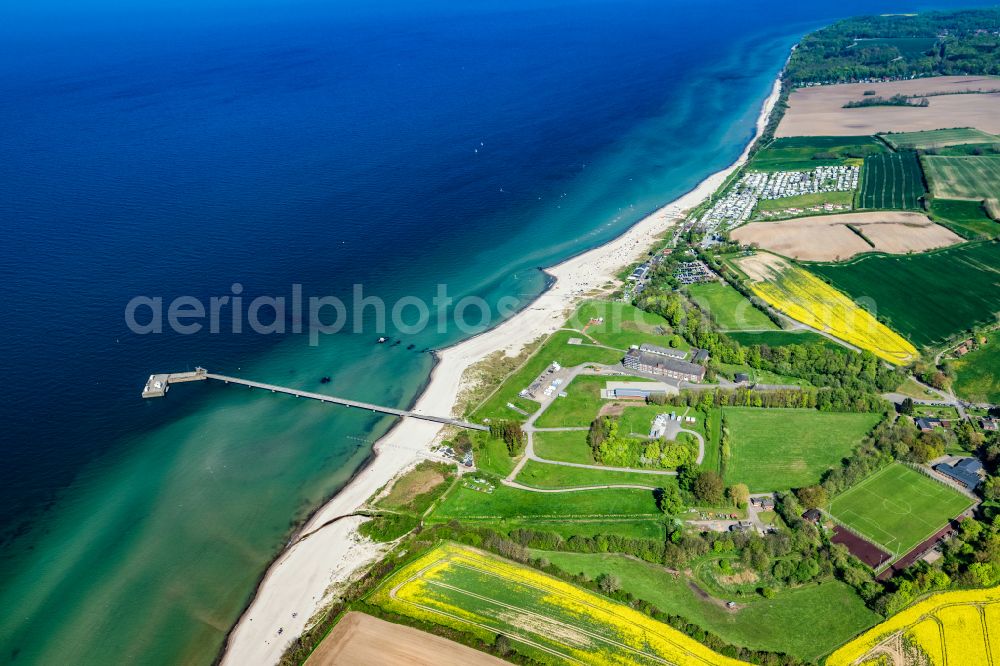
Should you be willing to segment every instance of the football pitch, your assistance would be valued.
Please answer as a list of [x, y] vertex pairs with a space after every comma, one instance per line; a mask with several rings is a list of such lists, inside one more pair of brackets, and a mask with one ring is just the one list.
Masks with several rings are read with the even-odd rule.
[[833, 499], [830, 506], [830, 515], [897, 557], [901, 556], [945, 526], [947, 522], [973, 504], [970, 498], [914, 469], [897, 463], [880, 471]]

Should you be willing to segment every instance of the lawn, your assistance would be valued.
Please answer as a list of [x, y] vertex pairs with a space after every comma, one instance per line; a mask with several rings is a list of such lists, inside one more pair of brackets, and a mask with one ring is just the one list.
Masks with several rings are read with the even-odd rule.
[[930, 188], [935, 196], [950, 199], [972, 199], [979, 200], [1000, 197], [1000, 156], [965, 156], [957, 157], [924, 155], [922, 159]]
[[927, 400], [940, 399], [940, 395], [925, 388], [911, 377], [907, 377], [905, 381], [894, 391], [915, 399]]
[[968, 244], [910, 256], [871, 255], [849, 262], [837, 264], [812, 264], [809, 269], [878, 314], [878, 318], [887, 320], [891, 327], [918, 345], [931, 345], [978, 324], [985, 324], [995, 320], [994, 314], [1000, 310], [1000, 286], [997, 281], [1000, 262], [1000, 242], [985, 242]]
[[477, 438], [474, 455], [475, 463], [478, 469], [497, 476], [506, 477], [513, 469], [515, 464], [511, 458], [504, 442], [492, 437]]
[[[755, 209], [755, 216], [760, 217], [759, 214], [766, 211], [784, 211], [790, 208], [799, 208], [804, 210], [795, 214], [784, 214], [780, 216], [768, 216], [760, 218], [766, 220], [773, 220], [820, 214], [824, 214], [824, 211], [811, 211], [807, 209], [816, 206], [821, 206], [826, 203], [852, 206], [854, 199], [854, 190], [848, 191], [839, 191], [810, 193], [775, 199], [763, 199], [759, 201]], [[839, 213], [844, 211], [839, 210], [834, 212]]]
[[891, 553], [901, 556], [929, 537], [973, 503], [970, 499], [953, 489], [905, 465], [895, 463], [876, 473], [833, 499], [829, 510], [832, 516]]
[[565, 387], [566, 396], [556, 398], [541, 416], [536, 420], [535, 425], [540, 428], [561, 427], [587, 427], [596, 418], [598, 410], [608, 401], [600, 397], [600, 391], [609, 380], [654, 381], [649, 379], [630, 377], [619, 377], [584, 375], [579, 375]]
[[928, 149], [933, 148], [967, 144], [987, 144], [1000, 143], [1000, 138], [977, 129], [965, 128], [957, 128], [914, 132], [893, 133], [881, 135], [884, 140], [898, 150]]
[[1000, 403], [1000, 344], [994, 342], [979, 348], [952, 362], [952, 366], [956, 373], [956, 380], [954, 384], [954, 389], [959, 396], [971, 401], [980, 402]]
[[[587, 554], [563, 552], [531, 551], [535, 557], [544, 557], [568, 573], [583, 573], [593, 579], [604, 573], [618, 575], [624, 589], [668, 612], [679, 615], [733, 644], [755, 649], [786, 652], [804, 660], [815, 661], [859, 632], [875, 624], [879, 619], [847, 585], [835, 581], [794, 589], [779, 590], [773, 599], [748, 599], [736, 612], [725, 609], [719, 601], [699, 596], [688, 584], [687, 579], [675, 577], [659, 566], [615, 554]], [[823, 626], [823, 632], [812, 631], [817, 626]]]
[[720, 329], [725, 331], [758, 330], [777, 330], [778, 328], [764, 313], [752, 305], [750, 301], [727, 283], [712, 282], [690, 285], [687, 289], [693, 301], [703, 310], [708, 312]]
[[737, 666], [741, 663], [716, 653], [677, 630], [627, 606], [531, 568], [465, 546], [445, 543], [418, 557], [389, 576], [368, 599], [387, 611], [465, 631], [491, 643], [499, 633], [518, 643], [518, 649], [542, 663], [571, 663], [600, 665], [615, 663], [646, 665], [674, 663]]
[[656, 505], [651, 491], [635, 489], [601, 489], [563, 493], [540, 493], [512, 488], [497, 482], [493, 493], [489, 494], [463, 487], [455, 488], [430, 515], [429, 520], [444, 522], [454, 518], [462, 520], [481, 520], [493, 522], [509, 518], [521, 519], [532, 518], [607, 518], [611, 517], [654, 518], [662, 515]]
[[914, 151], [899, 153], [889, 153], [874, 155], [865, 158], [858, 198], [858, 208], [877, 209], [920, 209], [920, 199], [926, 192], [923, 185], [920, 164]]
[[590, 448], [587, 442], [587, 431], [556, 431], [554, 432], [536, 432], [533, 436], [534, 450], [537, 456], [547, 460], [551, 460], [584, 464], [595, 464]]
[[[659, 331], [672, 332], [666, 321], [658, 315], [643, 311], [630, 304], [625, 303], [599, 300], [591, 300], [583, 303], [566, 323], [566, 327], [582, 331], [598, 343], [624, 351], [632, 345], [647, 343], [669, 347], [671, 340], [677, 343], [679, 349], [688, 349], [689, 345], [680, 338], [672, 335], [665, 335]], [[604, 319], [599, 323], [590, 322], [599, 319]]]
[[842, 350], [846, 349], [843, 346], [823, 336], [811, 331], [799, 330], [788, 331], [780, 330], [760, 332], [728, 332], [727, 336], [746, 346], [755, 345], [766, 345], [770, 347], [778, 347], [790, 345], [804, 345], [821, 344], [827, 347]]
[[961, 236], [970, 240], [995, 238], [1000, 232], [1000, 224], [989, 217], [981, 201], [933, 199], [931, 203], [930, 216], [935, 221], [951, 229]]
[[621, 472], [572, 467], [529, 460], [516, 478], [517, 482], [527, 486], [546, 489], [614, 485], [638, 485], [653, 489], [677, 484], [674, 476], [663, 474], [651, 474], [639, 472]]
[[724, 417], [730, 433], [732, 453], [726, 468], [725, 481], [729, 484], [740, 482], [747, 484], [753, 493], [801, 487], [817, 483], [826, 470], [838, 465], [882, 418], [880, 414], [829, 413], [808, 409], [779, 409], [725, 408]]
[[870, 154], [887, 152], [885, 145], [874, 136], [857, 136], [855, 137], [784, 137], [776, 139], [766, 147], [755, 154], [750, 165], [753, 170], [763, 171], [806, 170], [821, 166], [829, 166], [847, 164], [860, 164], [862, 159]]
[[539, 408], [538, 402], [521, 398], [517, 395], [532, 383], [536, 377], [554, 361], [558, 362], [567, 368], [589, 362], [609, 364], [619, 363], [623, 355], [617, 351], [590, 345], [568, 345], [569, 338], [580, 337], [578, 333], [561, 330], [552, 334], [526, 362], [509, 376], [496, 391], [471, 413], [470, 419], [478, 422], [485, 418], [498, 418], [524, 420], [524, 415], [507, 407], [509, 402], [531, 413]]

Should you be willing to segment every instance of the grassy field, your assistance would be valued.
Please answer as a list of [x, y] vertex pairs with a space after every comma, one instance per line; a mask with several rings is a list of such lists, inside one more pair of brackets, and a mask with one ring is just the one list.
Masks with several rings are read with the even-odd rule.
[[616, 489], [606, 490], [602, 489], [567, 493], [539, 493], [511, 488], [497, 483], [494, 492], [489, 494], [463, 487], [455, 488], [428, 517], [433, 521], [446, 522], [453, 518], [464, 520], [501, 521], [505, 519], [556, 518], [606, 519], [611, 518], [656, 518], [662, 515], [656, 506], [652, 492], [645, 490]]
[[[776, 199], [763, 199], [758, 202], [754, 212], [758, 218], [760, 213], [770, 211], [784, 211], [790, 208], [796, 208], [807, 209], [814, 206], [821, 206], [826, 203], [852, 206], [854, 199], [854, 191], [836, 191], [832, 192], [825, 192], [811, 193]], [[824, 214], [821, 212], [805, 210], [794, 215], [788, 214], [760, 217], [765, 220], [789, 219], [787, 218]]]
[[866, 155], [887, 152], [885, 145], [874, 136], [858, 136], [856, 137], [785, 137], [776, 139], [765, 148], [757, 152], [750, 165], [752, 169], [761, 171], [806, 170], [821, 166], [829, 166], [847, 164], [860, 164]]
[[817, 483], [824, 471], [839, 464], [881, 419], [881, 414], [826, 413], [808, 409], [776, 409], [726, 408], [723, 413], [731, 435], [732, 453], [726, 468], [725, 481], [729, 484], [740, 482], [747, 484], [752, 492], [762, 492], [807, 486]]
[[957, 246], [938, 251], [909, 256], [870, 255], [848, 263], [811, 265], [809, 269], [878, 313], [878, 317], [888, 321], [890, 326], [918, 345], [931, 345], [974, 325], [992, 322], [1000, 308], [1000, 286], [997, 281], [1000, 264], [1000, 242], [987, 242]]
[[890, 552], [901, 556], [930, 536], [973, 503], [969, 498], [909, 467], [896, 463], [874, 474], [832, 500], [829, 511], [837, 519]]
[[517, 370], [511, 374], [495, 392], [473, 411], [469, 418], [478, 422], [485, 418], [498, 418], [524, 420], [523, 415], [509, 408], [506, 404], [511, 403], [530, 413], [536, 410], [539, 406], [538, 402], [518, 397], [519, 392], [529, 386], [539, 374], [545, 370], [554, 360], [566, 367], [570, 367], [591, 362], [611, 364], [618, 363], [623, 355], [618, 351], [590, 345], [568, 345], [569, 339], [581, 336], [571, 331], [560, 330], [551, 335], [534, 354]]
[[775, 330], [764, 332], [731, 332], [726, 335], [743, 345], [767, 345], [771, 347], [777, 347], [791, 345], [802, 345], [821, 344], [827, 347], [844, 350], [843, 346], [823, 336], [811, 331], [798, 330], [792, 331]]
[[725, 331], [760, 330], [777, 330], [778, 328], [764, 313], [752, 305], [747, 299], [728, 283], [713, 282], [692, 285], [686, 288], [696, 304], [703, 310], [708, 312], [720, 329]]
[[444, 543], [403, 567], [383, 582], [368, 601], [389, 611], [469, 632], [490, 643], [501, 633], [517, 643], [520, 650], [545, 663], [574, 663], [600, 665], [616, 663], [645, 664], [698, 664], [727, 666], [741, 663], [718, 654], [676, 630], [624, 605], [535, 570], [468, 547]]
[[[869, 610], [851, 588], [840, 582], [833, 581], [791, 590], [780, 590], [771, 601], [762, 598], [748, 599], [736, 612], [725, 609], [719, 601], [701, 596], [692, 589], [685, 578], [672, 576], [661, 567], [615, 554], [586, 554], [562, 552], [533, 551], [533, 556], [546, 558], [565, 571], [572, 574], [584, 573], [593, 579], [604, 573], [618, 575], [624, 589], [666, 611], [677, 614], [733, 644], [755, 649], [786, 652], [804, 660], [814, 661], [853, 636], [877, 622], [879, 617]], [[817, 633], [809, 629], [823, 625], [823, 632]]]
[[922, 181], [920, 165], [915, 153], [911, 152], [889, 153], [869, 156], [865, 159], [858, 199], [858, 207], [870, 209], [920, 209], [919, 199], [926, 193]]
[[995, 341], [990, 344], [981, 347], [952, 362], [956, 375], [954, 390], [960, 397], [976, 402], [1000, 403], [1000, 343]]
[[927, 654], [931, 664], [996, 664], [1000, 653], [1000, 634], [995, 630], [1000, 624], [1000, 586], [989, 589], [964, 590], [933, 594], [897, 614], [834, 652], [826, 662], [827, 666], [848, 666], [861, 663], [868, 664], [883, 663], [876, 660], [885, 655], [869, 655], [870, 651], [885, 640], [886, 636], [899, 634]]
[[930, 215], [933, 220], [951, 229], [961, 236], [969, 240], [984, 239], [991, 239], [1000, 235], [1000, 224], [988, 216], [981, 201], [934, 199], [931, 204]]
[[906, 377], [908, 378], [897, 388], [895, 392], [908, 396], [912, 398], [925, 400], [932, 399], [940, 399], [940, 395], [926, 389], [910, 377]]
[[948, 199], [971, 199], [978, 200], [1000, 197], [1000, 155], [955, 157], [923, 155], [922, 160], [931, 190], [935, 196]]
[[[632, 345], [647, 343], [668, 347], [674, 336], [661, 334], [658, 330], [670, 331], [666, 321], [660, 316], [646, 312], [626, 303], [598, 300], [585, 301], [568, 320], [565, 327], [583, 331], [598, 343], [625, 351]], [[678, 337], [679, 349], [687, 350], [690, 346]], [[599, 323], [590, 323], [598, 319], [604, 319]]]
[[665, 536], [665, 526], [662, 516], [643, 519], [615, 519], [611, 518], [577, 519], [554, 518], [548, 519], [535, 518], [525, 521], [509, 520], [505, 522], [504, 527], [510, 530], [521, 528], [557, 533], [566, 539], [576, 536], [618, 535], [634, 538], [641, 538], [662, 540]]
[[511, 458], [503, 441], [489, 437], [477, 444], [474, 455], [477, 468], [491, 474], [505, 478], [513, 469], [515, 464]]
[[855, 39], [855, 48], [890, 47], [897, 49], [905, 59], [913, 59], [925, 54], [935, 46], [937, 40], [933, 37], [880, 37], [876, 38], [863, 38]]
[[613, 485], [640, 485], [651, 489], [677, 484], [674, 476], [660, 474], [647, 474], [639, 472], [620, 472], [571, 467], [528, 460], [516, 478], [517, 482], [530, 487], [547, 489]]
[[534, 449], [536, 454], [543, 459], [584, 464], [595, 464], [590, 447], [587, 442], [587, 431], [557, 431], [555, 432], [536, 432], [533, 436]]
[[946, 129], [917, 132], [891, 133], [880, 136], [897, 150], [908, 150], [923, 149], [968, 144], [987, 144], [1000, 143], [1000, 137], [976, 129], [966, 128]]
[[557, 397], [541, 416], [536, 420], [535, 425], [542, 428], [559, 427], [587, 427], [596, 417], [598, 411], [604, 403], [609, 402], [600, 397], [600, 391], [609, 380], [627, 379], [629, 381], [654, 381], [649, 379], [629, 377], [625, 378], [604, 376], [579, 375], [565, 387], [566, 397]]

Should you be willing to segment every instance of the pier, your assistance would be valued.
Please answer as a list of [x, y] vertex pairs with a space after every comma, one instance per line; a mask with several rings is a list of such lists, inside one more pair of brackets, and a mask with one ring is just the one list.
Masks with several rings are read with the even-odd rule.
[[452, 418], [425, 414], [383, 406], [312, 392], [223, 375], [211, 373], [200, 367], [188, 372], [153, 374], [149, 378], [142, 392], [142, 398], [155, 398], [164, 396], [172, 384], [195, 381], [214, 380], [229, 384], [235, 384], [308, 399], [400, 417], [413, 418], [472, 430], [489, 431], [488, 426], [468, 422]]

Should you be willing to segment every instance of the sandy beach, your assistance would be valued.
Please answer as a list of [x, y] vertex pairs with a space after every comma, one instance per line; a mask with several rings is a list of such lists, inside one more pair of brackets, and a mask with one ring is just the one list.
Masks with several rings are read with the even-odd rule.
[[[276, 664], [286, 646], [304, 630], [310, 618], [325, 605], [327, 590], [379, 556], [383, 547], [359, 537], [357, 527], [363, 519], [351, 517], [326, 525], [332, 519], [352, 513], [380, 488], [426, 455], [442, 428], [437, 424], [407, 418], [376, 443], [374, 460], [343, 489], [315, 513], [301, 531], [298, 538], [271, 564], [252, 602], [229, 636], [222, 664], [245, 666]], [[554, 284], [527, 308], [495, 328], [442, 351], [431, 379], [413, 409], [430, 414], [449, 414], [454, 408], [465, 369], [499, 349], [513, 356], [527, 343], [560, 327], [572, 307], [584, 295], [607, 284], [622, 267], [638, 259], [663, 231], [715, 191], [731, 172], [746, 162], [752, 140], [735, 163], [705, 179], [693, 190], [641, 220], [618, 238], [546, 270], [555, 278]], [[781, 90], [777, 79], [762, 107], [757, 123], [757, 136], [762, 131]]]

